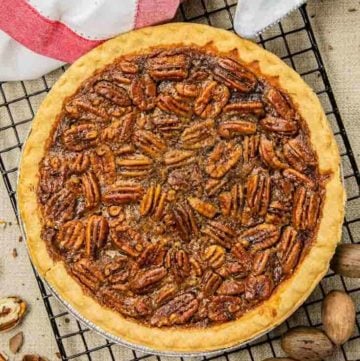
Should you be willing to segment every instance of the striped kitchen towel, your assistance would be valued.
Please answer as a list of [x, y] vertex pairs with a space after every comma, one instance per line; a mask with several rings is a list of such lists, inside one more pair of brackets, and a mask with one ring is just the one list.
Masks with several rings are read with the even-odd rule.
[[66, 63], [70, 63], [105, 40], [127, 31], [173, 19], [181, 0], [0, 0], [0, 81], [34, 79]]

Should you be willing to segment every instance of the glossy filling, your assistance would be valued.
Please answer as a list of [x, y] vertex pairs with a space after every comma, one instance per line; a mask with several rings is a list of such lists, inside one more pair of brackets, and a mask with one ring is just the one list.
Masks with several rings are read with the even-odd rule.
[[43, 218], [42, 238], [47, 242], [51, 255], [57, 260], [63, 260], [69, 272], [87, 293], [104, 305], [125, 316], [151, 326], [203, 327], [236, 319], [271, 296], [277, 286], [293, 273], [316, 235], [324, 189], [319, 176], [317, 159], [310, 145], [307, 129], [287, 95], [234, 59], [193, 48], [182, 48], [174, 50], [159, 50], [147, 55], [120, 58], [84, 83], [72, 97], [66, 100], [41, 165], [38, 198]]

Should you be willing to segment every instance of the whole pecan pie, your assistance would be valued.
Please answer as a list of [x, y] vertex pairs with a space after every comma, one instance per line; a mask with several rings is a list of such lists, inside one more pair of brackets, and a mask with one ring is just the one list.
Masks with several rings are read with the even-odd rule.
[[303, 302], [327, 270], [329, 260], [340, 237], [344, 198], [340, 177], [338, 151], [318, 99], [298, 75], [275, 56], [230, 33], [201, 25], [172, 24], [133, 32], [107, 42], [79, 60], [58, 81], [43, 103], [36, 117], [22, 158], [19, 188], [19, 200], [31, 257], [39, 272], [78, 313], [104, 330], [128, 342], [157, 350], [192, 352], [225, 348], [249, 339], [280, 323]]

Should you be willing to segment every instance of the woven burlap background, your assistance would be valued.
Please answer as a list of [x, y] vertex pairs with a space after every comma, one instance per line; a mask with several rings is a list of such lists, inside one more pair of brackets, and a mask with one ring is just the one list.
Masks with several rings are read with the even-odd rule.
[[[357, 160], [360, 165], [360, 0], [311, 0], [308, 5], [308, 11], [339, 108]], [[21, 360], [24, 353], [37, 353], [45, 356], [50, 360], [57, 360], [57, 347], [44, 306], [26, 251], [25, 242], [19, 242], [20, 233], [6, 190], [0, 180], [0, 219], [8, 223], [0, 225], [0, 297], [11, 295], [19, 295], [28, 301], [30, 310], [23, 324], [15, 330], [0, 335], [0, 350], [8, 354], [11, 360]], [[24, 332], [25, 340], [21, 353], [15, 356], [11, 355], [8, 348], [8, 338], [20, 330]], [[25, 100], [14, 103], [10, 107], [15, 120], [32, 117]], [[23, 89], [20, 83], [8, 83], [2, 85], [7, 101], [23, 96]], [[356, 339], [344, 347], [349, 360], [360, 359], [360, 339]], [[76, 324], [73, 318], [62, 317], [57, 320], [62, 333], [76, 330]], [[135, 357], [131, 351], [117, 346], [114, 351], [117, 360], [129, 360]], [[269, 349], [266, 345], [255, 349], [252, 356], [258, 361], [270, 356]], [[66, 348], [73, 354], [81, 342], [80, 335], [64, 341]], [[34, 93], [44, 87], [42, 80], [24, 82], [28, 93]], [[105, 340], [89, 332], [85, 335], [90, 347], [103, 344]], [[0, 144], [2, 148], [11, 143], [12, 129], [7, 132], [0, 133]], [[196, 13], [200, 0], [190, 0], [185, 3], [187, 13]], [[17, 166], [19, 151], [7, 158], [7, 169]], [[352, 205], [348, 212], [349, 217], [358, 218], [360, 214], [360, 203]], [[108, 351], [101, 351], [92, 355], [93, 360], [110, 360]], [[247, 352], [231, 354], [228, 359], [245, 361], [249, 359]], [[228, 18], [221, 19], [222, 13], [216, 13], [216, 26], [229, 27]], [[209, 9], [223, 5], [223, 0], [205, 0], [204, 2]], [[360, 194], [353, 177], [347, 186], [349, 193]], [[319, 320], [320, 303], [309, 310], [314, 320]], [[5, 125], [8, 117], [4, 108], [0, 107], [0, 126]], [[50, 86], [63, 71], [56, 71], [46, 77]], [[46, 94], [31, 97], [32, 107], [36, 108]], [[299, 313], [292, 319], [293, 324], [302, 324], [305, 316]], [[325, 291], [342, 286], [336, 279], [332, 283], [324, 286]], [[283, 22], [291, 27], [293, 22], [298, 21], [294, 13]], [[24, 138], [29, 122], [22, 127], [18, 127], [19, 136]], [[345, 356], [339, 351], [330, 361], [343, 361]], [[353, 297], [357, 304], [358, 312], [360, 307], [360, 293], [353, 293]], [[356, 242], [360, 240], [360, 226], [353, 232]], [[302, 44], [303, 38], [291, 39], [291, 44]], [[348, 287], [359, 287], [359, 281], [349, 281]], [[275, 344], [275, 350], [281, 355], [279, 345]], [[14, 247], [17, 251], [17, 257], [12, 256]], [[89, 360], [85, 355], [78, 360]], [[61, 309], [54, 300], [55, 308]], [[228, 0], [228, 3], [235, 3], [235, 0]], [[13, 182], [17, 176], [12, 174]], [[281, 51], [274, 46], [274, 51]]]

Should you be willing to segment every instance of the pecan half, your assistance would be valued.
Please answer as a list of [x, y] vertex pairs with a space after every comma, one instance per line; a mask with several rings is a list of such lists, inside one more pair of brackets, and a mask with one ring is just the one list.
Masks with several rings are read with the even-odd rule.
[[[226, 278], [227, 277], [232, 277], [241, 279], [247, 276], [251, 270], [251, 263], [245, 263], [247, 262], [241, 261], [236, 261], [230, 261], [226, 262], [223, 266], [218, 269], [217, 268], [217, 273]], [[251, 262], [251, 257], [249, 261], [250, 262]]]
[[110, 78], [113, 82], [120, 85], [121, 86], [126, 85], [130, 85], [135, 76], [135, 73], [126, 73], [122, 71], [116, 71], [114, 70], [111, 75]]
[[198, 257], [194, 256], [195, 257], [190, 257], [191, 270], [191, 274], [197, 277], [200, 277], [203, 273], [203, 268], [201, 263]]
[[251, 136], [245, 136], [243, 142], [242, 141], [244, 163], [247, 163], [257, 155], [260, 140], [260, 136], [258, 135], [255, 135]]
[[262, 161], [270, 167], [274, 169], [284, 169], [288, 167], [288, 165], [281, 161], [276, 153], [274, 145], [272, 141], [268, 139], [265, 135], [262, 135], [260, 139], [259, 151]]
[[299, 261], [302, 249], [302, 244], [301, 240], [297, 236], [297, 231], [293, 227], [289, 226], [284, 229], [284, 230], [277, 248], [277, 255], [280, 261], [281, 261], [282, 271], [285, 275], [292, 273]]
[[261, 275], [255, 276], [251, 275], [246, 279], [245, 286], [245, 300], [263, 300], [269, 298], [272, 292], [274, 286], [271, 278], [267, 275]]
[[164, 162], [167, 167], [172, 168], [182, 167], [189, 164], [194, 162], [195, 160], [195, 154], [193, 151], [189, 151], [181, 150], [174, 149], [165, 153], [164, 158]]
[[294, 109], [292, 107], [290, 100], [278, 90], [274, 88], [269, 88], [265, 93], [265, 97], [264, 95], [265, 100], [275, 111], [279, 116], [285, 119], [291, 119], [294, 117], [295, 113]]
[[167, 113], [172, 113], [178, 116], [189, 118], [190, 117], [192, 112], [191, 105], [186, 101], [179, 97], [165, 94], [162, 94], [158, 97], [157, 102], [157, 107]]
[[188, 253], [183, 250], [178, 250], [170, 249], [167, 253], [165, 259], [165, 264], [166, 268], [170, 270], [170, 271], [174, 276], [176, 282], [181, 283], [185, 278], [189, 276], [191, 268], [191, 266]]
[[157, 305], [161, 305], [170, 300], [176, 295], [177, 291], [178, 290], [176, 285], [168, 284], [164, 286], [158, 291], [158, 292], [156, 296], [155, 301]]
[[117, 158], [116, 163], [119, 167], [118, 174], [126, 178], [141, 178], [145, 177], [149, 175], [151, 171], [151, 167], [153, 164], [153, 160], [145, 155], [139, 154], [140, 155], [135, 155], [122, 158]]
[[178, 94], [184, 97], [189, 98], [194, 98], [198, 96], [200, 91], [199, 87], [195, 84], [188, 83], [190, 84], [184, 83], [177, 83], [175, 86], [175, 88]]
[[103, 288], [100, 293], [100, 295], [104, 301], [105, 304], [110, 308], [115, 310], [120, 313], [130, 317], [134, 317], [136, 318], [140, 316], [135, 306], [138, 299], [134, 297], [120, 297], [116, 291], [107, 288]]
[[90, 118], [94, 120], [109, 121], [110, 118], [106, 111], [106, 108], [92, 105], [90, 101], [84, 97], [74, 99], [64, 107], [69, 115], [73, 118], [78, 119], [86, 119]]
[[82, 181], [82, 188], [85, 198], [85, 204], [86, 208], [91, 209], [95, 208], [98, 204], [100, 200], [101, 197], [100, 188], [97, 178], [92, 172], [88, 172], [83, 175], [81, 179]]
[[146, 297], [137, 298], [134, 304], [136, 312], [138, 313], [138, 315], [142, 317], [147, 316], [152, 314], [153, 310], [152, 300], [150, 297], [144, 296]]
[[246, 205], [249, 209], [250, 213], [254, 215], [262, 216], [266, 215], [270, 199], [271, 182], [270, 177], [266, 174], [256, 174], [251, 176], [247, 179], [246, 186]]
[[216, 207], [212, 204], [208, 202], [206, 202], [198, 198], [194, 197], [188, 197], [187, 200], [190, 206], [196, 211], [203, 216], [207, 218], [212, 218], [216, 215], [217, 211]]
[[78, 153], [69, 161], [68, 166], [70, 171], [77, 174], [80, 174], [88, 170], [88, 169], [90, 165], [90, 158], [88, 154], [84, 153]]
[[223, 215], [228, 217], [229, 216], [235, 219], [241, 219], [241, 215], [242, 211], [244, 196], [243, 192], [243, 188], [241, 184], [235, 185], [232, 187], [230, 192], [224, 192], [219, 195], [219, 199], [220, 209]]
[[123, 270], [126, 266], [127, 262], [127, 257], [123, 256], [117, 256], [109, 262], [105, 264], [104, 269], [104, 275], [107, 277], [116, 273], [119, 271]]
[[225, 178], [219, 179], [215, 179], [209, 178], [206, 183], [205, 186], [205, 190], [208, 195], [211, 196], [217, 193], [220, 189], [224, 187], [229, 180]]
[[227, 87], [214, 81], [211, 81], [204, 86], [195, 102], [194, 107], [194, 113], [202, 118], [214, 118], [219, 115], [221, 111], [229, 99], [230, 93]]
[[191, 239], [195, 235], [197, 235], [199, 231], [198, 228], [195, 216], [192, 210], [189, 206], [185, 205], [177, 204], [179, 205], [174, 206], [172, 210], [173, 216], [177, 231], [178, 231], [181, 238], [186, 241]]
[[95, 152], [92, 152], [90, 158], [92, 167], [101, 183], [106, 184], [110, 184], [114, 182], [116, 178], [116, 171], [115, 158], [114, 154], [111, 149], [108, 145], [103, 144], [96, 148]]
[[271, 116], [267, 116], [259, 121], [259, 123], [264, 130], [285, 135], [292, 135], [296, 134], [298, 130], [298, 126], [296, 122], [292, 120], [285, 119]]
[[216, 132], [214, 126], [214, 120], [208, 119], [209, 120], [202, 121], [191, 126], [185, 129], [180, 138], [183, 148], [188, 149], [196, 149], [203, 148], [211, 146], [215, 143], [216, 136]]
[[123, 73], [130, 74], [134, 74], [138, 73], [139, 69], [139, 67], [135, 60], [130, 58], [131, 59], [123, 59], [119, 62], [117, 64]]
[[217, 143], [207, 159], [207, 163], [205, 167], [205, 172], [214, 178], [220, 178], [224, 176], [232, 167], [234, 167], [241, 157], [242, 153], [242, 149], [241, 145], [233, 142], [228, 142], [222, 141]]
[[295, 169], [300, 172], [305, 171], [309, 166], [313, 166], [317, 163], [314, 155], [310, 150], [308, 146], [298, 137], [297, 138], [291, 139], [284, 145], [283, 149], [285, 158], [290, 165]]
[[107, 204], [114, 204], [114, 205], [127, 203], [136, 201], [141, 197], [143, 190], [140, 184], [133, 182], [124, 182], [120, 183], [116, 183], [105, 192], [102, 196], [102, 200]]
[[165, 138], [173, 138], [175, 134], [176, 135], [178, 131], [182, 130], [184, 127], [184, 125], [181, 119], [176, 116], [168, 115], [166, 115], [163, 117], [159, 115], [159, 116], [152, 118], [152, 123], [155, 127], [156, 129], [160, 131]]
[[314, 188], [315, 186], [315, 182], [310, 178], [301, 173], [294, 169], [288, 168], [283, 171], [283, 175], [287, 178], [299, 184], [302, 184], [310, 188]]
[[167, 192], [163, 191], [161, 185], [157, 184], [158, 185], [151, 185], [148, 189], [144, 195], [142, 200], [140, 204], [140, 214], [143, 216], [153, 214], [156, 219], [160, 219], [163, 213], [166, 204]]
[[249, 92], [255, 89], [257, 85], [257, 81], [256, 77], [252, 72], [248, 70], [239, 63], [232, 59], [228, 58], [221, 58], [223, 59], [218, 59], [217, 63], [213, 70], [215, 79], [223, 83], [229, 87], [237, 90], [241, 92]]
[[99, 81], [94, 87], [95, 92], [106, 99], [109, 100], [119, 106], [124, 107], [131, 105], [131, 101], [126, 90], [127, 89], [125, 89], [107, 81]]
[[205, 227], [201, 230], [201, 232], [209, 237], [210, 237], [210, 239], [226, 248], [231, 248], [233, 242], [236, 235], [236, 232], [231, 228], [218, 221], [209, 221]]
[[212, 297], [208, 307], [208, 316], [210, 320], [217, 322], [224, 322], [229, 321], [235, 319], [242, 306], [242, 302], [241, 298], [233, 296], [228, 296], [222, 295], [220, 296], [214, 296]]
[[156, 310], [152, 317], [150, 321], [151, 325], [159, 327], [164, 326], [179, 325], [187, 323], [195, 314], [199, 307], [199, 302], [192, 293], [186, 293], [176, 297], [172, 300]]
[[139, 294], [146, 293], [153, 288], [167, 275], [167, 271], [164, 267], [161, 267], [143, 271], [139, 271], [134, 278], [129, 284], [132, 291]]
[[208, 297], [214, 294], [222, 283], [222, 279], [221, 276], [214, 272], [210, 270], [207, 270], [204, 275], [202, 281], [204, 295]]
[[270, 223], [278, 225], [286, 224], [289, 223], [289, 219], [291, 215], [291, 206], [287, 204], [287, 202], [282, 199], [280, 200], [274, 200], [269, 204], [268, 211], [265, 218], [266, 223]]
[[70, 162], [65, 162], [65, 160], [57, 156], [49, 156], [44, 159], [43, 163], [40, 168], [40, 187], [43, 192], [49, 195], [51, 195], [61, 190], [63, 187], [65, 181], [67, 164]]
[[242, 101], [240, 102], [235, 102], [227, 104], [223, 109], [225, 113], [235, 113], [243, 115], [252, 115], [256, 117], [260, 117], [260, 116], [264, 115], [264, 107], [262, 102], [258, 101]]
[[144, 76], [134, 78], [130, 86], [130, 92], [129, 94], [134, 104], [138, 106], [140, 110], [147, 111], [145, 110], [150, 110], [154, 108], [156, 104], [156, 95], [157, 91], [156, 88], [156, 84], [149, 75], [145, 74]]
[[74, 125], [70, 128], [64, 131], [63, 136], [62, 134], [62, 139], [65, 149], [78, 152], [87, 149], [96, 145], [98, 141], [98, 137], [99, 133], [96, 125], [89, 123], [83, 123], [85, 124]]
[[51, 196], [45, 205], [44, 210], [44, 214], [46, 218], [51, 221], [59, 222], [63, 222], [69, 220], [71, 220], [74, 216], [76, 201], [76, 197], [74, 193], [65, 188]]
[[135, 121], [135, 113], [130, 113], [125, 115], [119, 119], [112, 122], [109, 126], [102, 130], [101, 139], [111, 145], [111, 146], [123, 144], [123, 142], [128, 140], [131, 138]]
[[225, 295], [232, 296], [243, 294], [245, 291], [245, 282], [243, 281], [229, 280], [225, 280], [217, 290], [217, 294], [221, 295]]
[[134, 134], [134, 139], [135, 145], [141, 149], [145, 153], [151, 157], [157, 158], [165, 151], [167, 147], [165, 142], [161, 138], [150, 131], [144, 130], [137, 130]]
[[218, 134], [222, 137], [226, 139], [228, 139], [241, 135], [250, 135], [255, 134], [257, 130], [257, 124], [249, 121], [239, 120], [235, 120], [231, 121], [221, 122], [218, 128]]
[[203, 256], [204, 261], [206, 261], [211, 267], [215, 269], [221, 267], [225, 261], [225, 251], [223, 247], [216, 245], [211, 245], [205, 249]]
[[181, 80], [185, 79], [188, 75], [188, 59], [185, 54], [178, 54], [172, 55], [163, 53], [155, 57], [148, 59], [147, 66], [150, 75], [153, 79], [158, 81], [165, 80]]
[[295, 192], [294, 199], [294, 203], [292, 215], [292, 223], [296, 229], [306, 229], [310, 230], [314, 229], [317, 223], [321, 202], [321, 200], [318, 194], [314, 192], [303, 187], [299, 187]]
[[266, 250], [259, 252], [256, 253], [253, 259], [253, 267], [252, 267], [254, 276], [255, 275], [259, 275], [263, 273], [264, 273], [265, 270], [270, 257], [271, 252], [270, 249], [266, 249]]
[[81, 258], [78, 262], [74, 263], [71, 269], [72, 273], [80, 283], [83, 286], [93, 292], [95, 292], [99, 289], [101, 284], [104, 280], [104, 276], [100, 268], [96, 265], [90, 260], [85, 258]]
[[119, 225], [111, 229], [111, 240], [113, 245], [126, 255], [133, 258], [138, 258], [143, 248], [142, 244], [144, 243], [140, 234], [126, 225]]
[[142, 252], [137, 260], [137, 262], [140, 267], [161, 266], [163, 263], [166, 251], [162, 244], [151, 244], [145, 248]]
[[246, 249], [243, 243], [241, 242], [237, 242], [236, 244], [232, 246], [231, 251], [234, 256], [239, 260], [241, 264], [251, 265], [252, 263], [252, 258], [250, 254]]
[[88, 257], [93, 257], [96, 255], [97, 251], [101, 249], [105, 245], [107, 238], [109, 230], [108, 222], [105, 217], [96, 215], [92, 215], [87, 221], [86, 232], [86, 243], [85, 252]]
[[61, 227], [57, 237], [57, 245], [60, 250], [65, 250], [69, 251], [73, 250], [76, 251], [80, 249], [84, 242], [85, 238], [85, 228], [82, 222], [77, 220], [73, 220], [67, 222]]
[[107, 280], [111, 285], [111, 289], [121, 291], [126, 291], [128, 287], [126, 283], [128, 280], [130, 276], [130, 271], [128, 270], [120, 270], [120, 271], [113, 273], [109, 276], [108, 275]]
[[274, 225], [265, 223], [248, 229], [242, 232], [239, 238], [239, 241], [253, 245], [252, 246], [252, 250], [260, 250], [268, 248], [276, 244], [278, 240], [280, 235], [280, 228]]

